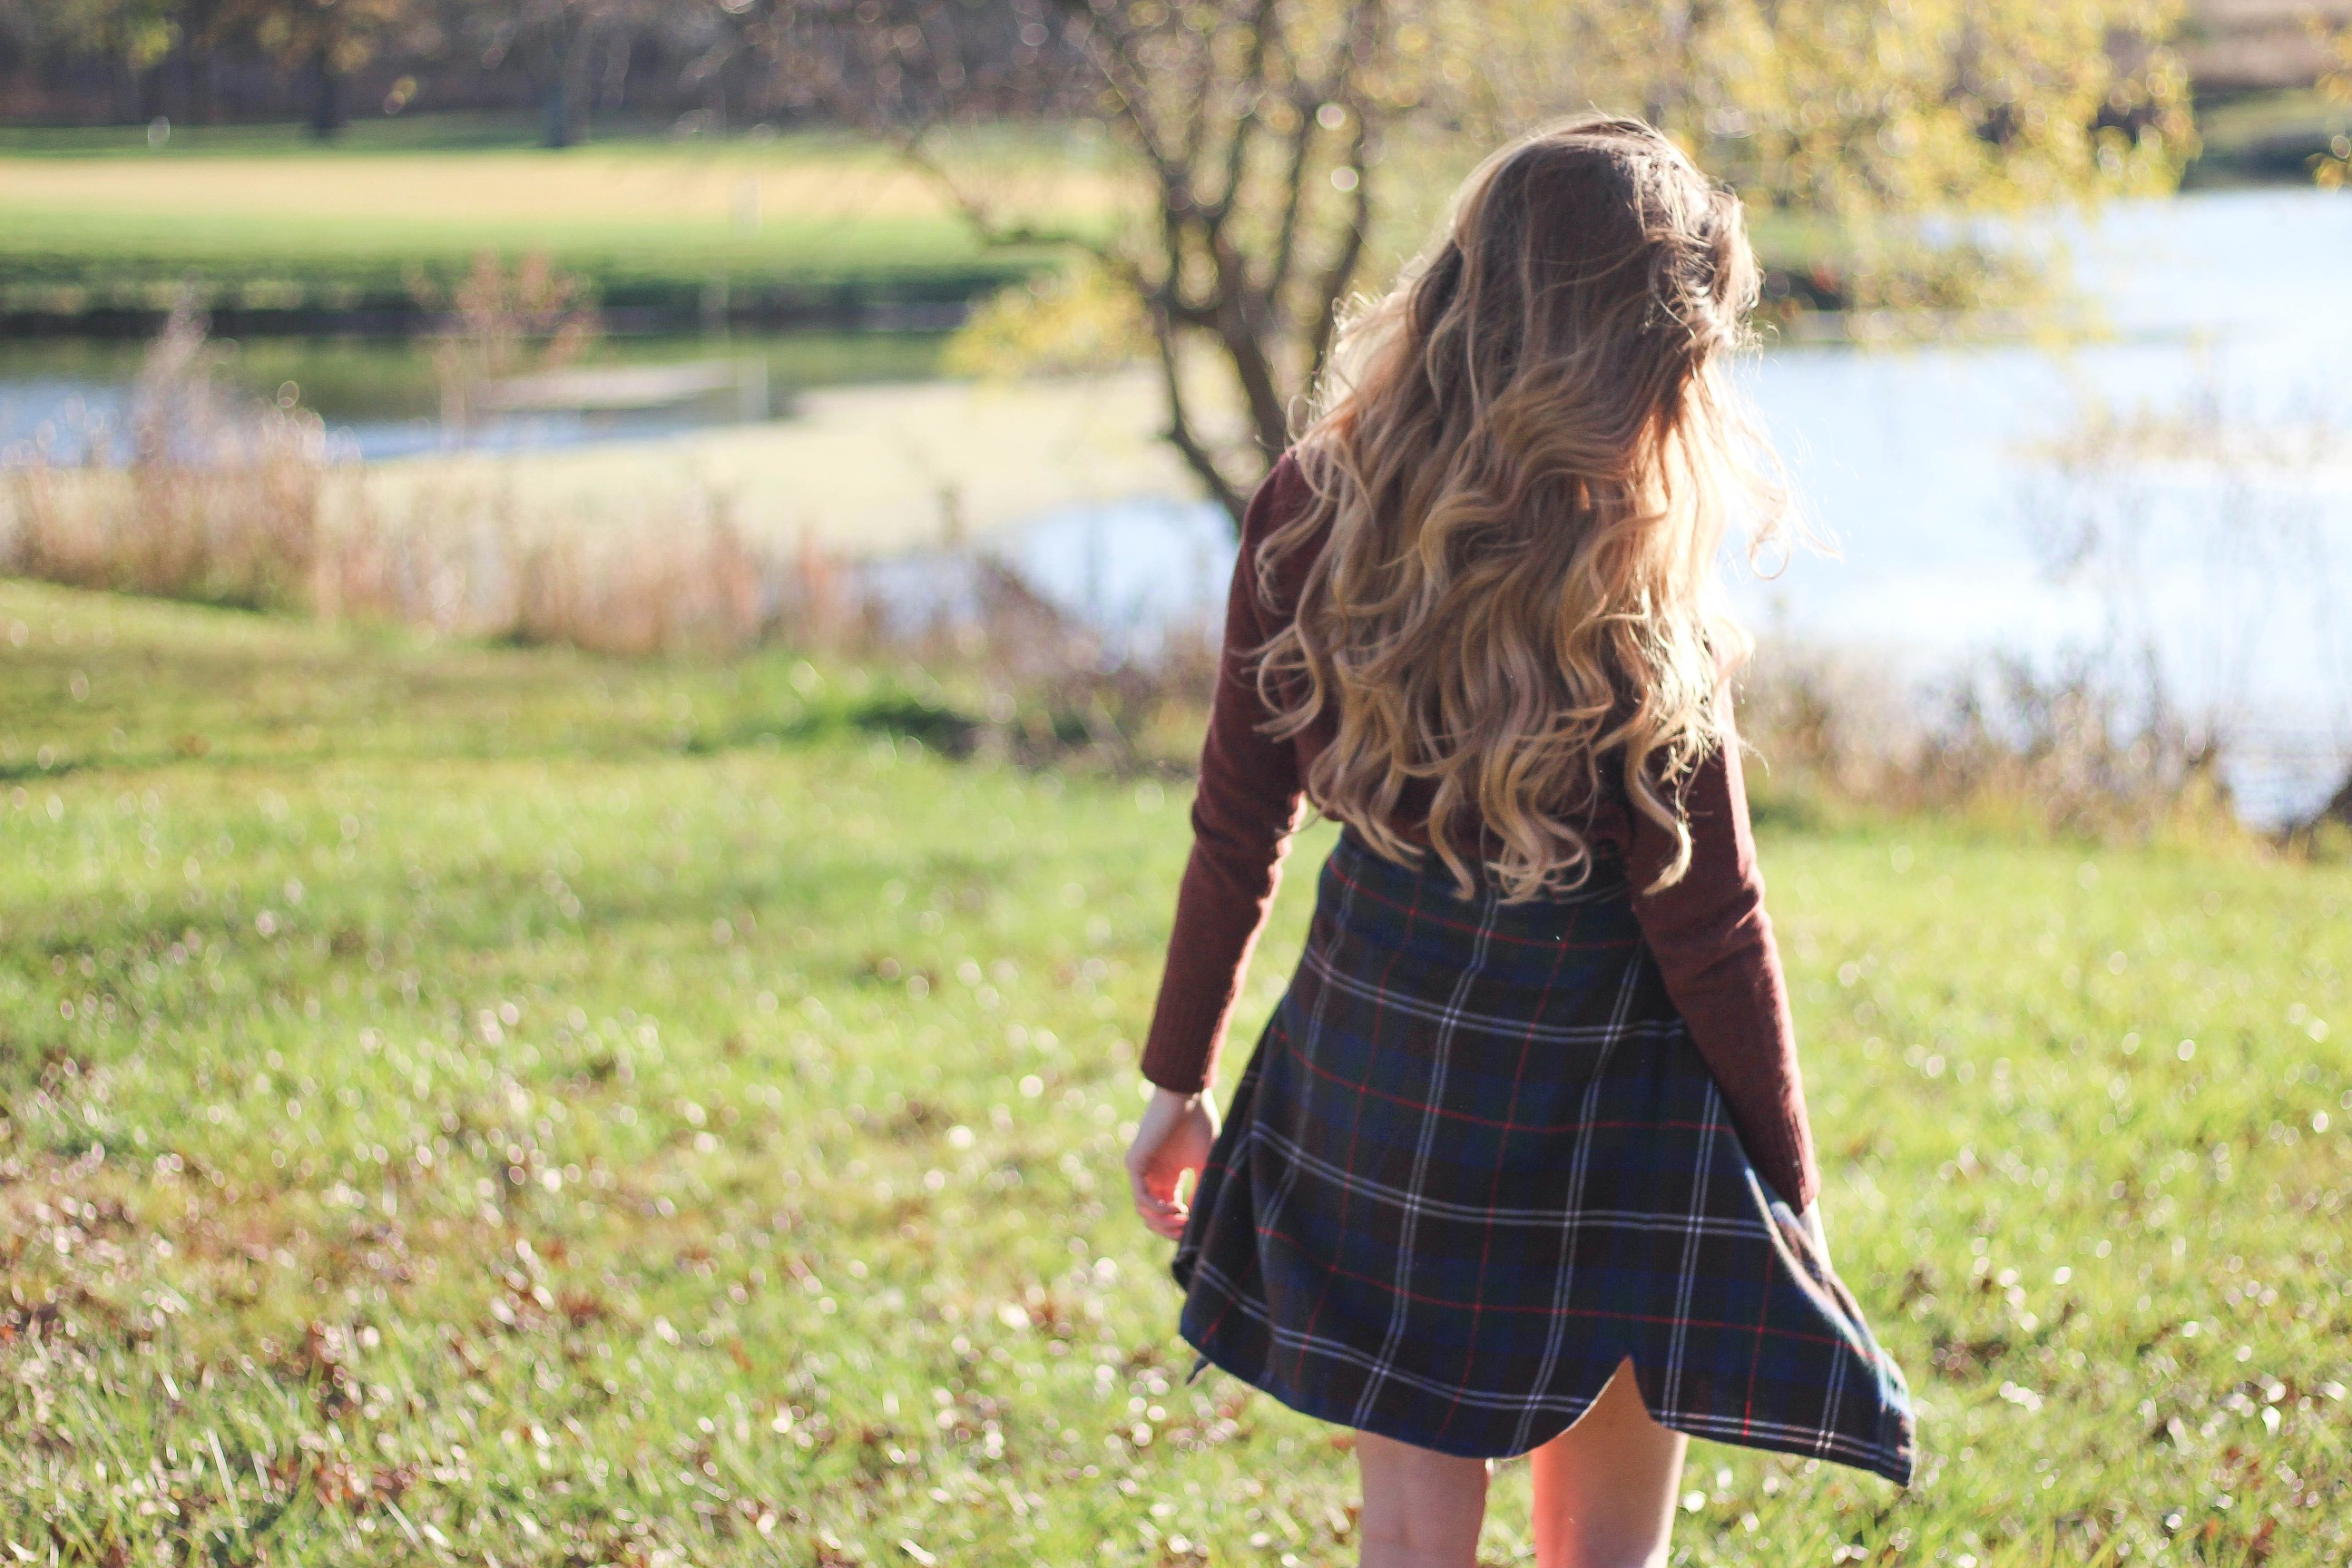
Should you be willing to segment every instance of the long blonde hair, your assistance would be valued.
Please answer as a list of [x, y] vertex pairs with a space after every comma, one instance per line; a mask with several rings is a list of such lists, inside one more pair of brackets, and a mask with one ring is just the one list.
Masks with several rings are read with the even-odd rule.
[[1298, 453], [1313, 503], [1267, 539], [1256, 562], [1260, 592], [1271, 598], [1280, 562], [1328, 528], [1292, 618], [1264, 647], [1257, 676], [1278, 737], [1296, 736], [1332, 708], [1337, 730], [1306, 781], [1311, 799], [1390, 858], [1411, 862], [1421, 852], [1391, 822], [1409, 786], [1429, 790], [1428, 842], [1466, 894], [1482, 865], [1510, 901], [1580, 886], [1593, 859], [1584, 831], [1605, 758], [1620, 770], [1631, 807], [1675, 835], [1678, 851], [1655, 885], [1679, 880], [1691, 858], [1682, 785], [1727, 732], [1716, 693], [1748, 642], [1716, 603], [1712, 563], [1743, 494], [1759, 533], [1778, 528], [1781, 508], [1726, 375], [1731, 352], [1745, 345], [1759, 279], [1738, 201], [1646, 123], [1593, 115], [1544, 129], [1496, 152], [1466, 180], [1439, 241], [1347, 326]]

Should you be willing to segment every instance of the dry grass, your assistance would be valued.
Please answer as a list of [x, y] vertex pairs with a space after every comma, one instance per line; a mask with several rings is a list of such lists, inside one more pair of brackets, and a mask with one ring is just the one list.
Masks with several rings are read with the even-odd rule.
[[[402, 221], [436, 227], [466, 223], [599, 227], [625, 214], [630, 225], [678, 225], [722, 233], [755, 233], [761, 223], [953, 217], [935, 184], [879, 147], [736, 144], [716, 151], [626, 147], [310, 157], [279, 154], [147, 157], [0, 157], [0, 212], [19, 208], [59, 215], [194, 216], [211, 224], [236, 221], [313, 225], [331, 218], [377, 226]], [[1068, 160], [1016, 153], [968, 161], [1000, 194], [1068, 215], [1097, 215], [1116, 206], [1123, 195], [1109, 176]]]
[[[317, 419], [299, 408], [239, 407], [220, 389], [199, 318], [184, 310], [151, 352], [119, 469], [30, 465], [16, 472], [17, 529], [5, 544], [10, 571], [68, 585], [426, 628], [449, 637], [630, 656], [734, 657], [772, 644], [859, 658], [907, 658], [968, 673], [955, 700], [923, 722], [942, 750], [1060, 762], [1080, 754], [1122, 774], [1177, 771], [1189, 758], [1214, 649], [1181, 639], [1143, 662], [1118, 654], [986, 554], [950, 547], [921, 560], [929, 577], [912, 592], [805, 540], [793, 548], [738, 524], [727, 494], [711, 489], [607, 528], [549, 528], [504, 485], [460, 477], [410, 487], [394, 505], [329, 456]], [[1776, 800], [1989, 817], [2071, 836], [2142, 841], [2170, 831], [2210, 832], [2230, 820], [2219, 736], [2183, 717], [2149, 666], [2092, 660], [2051, 675], [2017, 661], [1993, 662], [1922, 702], [1874, 668], [1813, 649], [1769, 648], [1751, 674], [1742, 725], [1767, 761], [1760, 788]]]
[[506, 485], [457, 479], [410, 487], [394, 505], [329, 453], [317, 416], [299, 408], [241, 405], [221, 388], [200, 315], [184, 307], [148, 354], [128, 432], [82, 432], [91, 460], [70, 466], [36, 460], [13, 471], [15, 529], [0, 543], [8, 573], [67, 585], [344, 621], [425, 628], [447, 637], [630, 657], [731, 658], [773, 645], [838, 657], [917, 660], [968, 672], [952, 702], [915, 704], [898, 721], [941, 750], [1144, 775], [1176, 773], [1188, 759], [1215, 650], [1194, 639], [1172, 638], [1146, 664], [1114, 649], [985, 552], [960, 546], [925, 556], [915, 589], [803, 539], [791, 547], [738, 525], [726, 493], [709, 489], [604, 528], [550, 527]]
[[200, 315], [183, 307], [151, 350], [133, 400], [129, 430], [85, 430], [86, 462], [69, 467], [36, 459], [12, 472], [16, 525], [5, 543], [8, 571], [45, 581], [211, 604], [410, 625], [478, 639], [566, 644], [607, 654], [736, 653], [786, 634], [817, 645], [839, 642], [856, 619], [841, 570], [814, 550], [789, 555], [755, 549], [732, 524], [718, 497], [593, 538], [525, 529], [509, 494], [495, 489], [418, 491], [399, 517], [371, 504], [348, 467], [332, 460], [318, 417], [300, 408], [241, 404], [223, 390]]
[[1745, 681], [1740, 720], [1745, 737], [1769, 765], [1759, 770], [1759, 793], [1780, 806], [1849, 807], [1964, 819], [2104, 842], [2143, 843], [2168, 837], [2242, 837], [2221, 774], [2223, 740], [2178, 710], [2151, 668], [2088, 659], [2047, 670], [2020, 658], [1994, 656], [1921, 693], [1899, 683], [1880, 662], [1809, 646], [1781, 644], [1763, 649]]
[[[316, 416], [290, 408], [242, 406], [223, 392], [200, 318], [183, 309], [151, 349], [134, 395], [127, 431], [93, 425], [78, 434], [87, 458], [70, 469], [40, 459], [14, 470], [17, 524], [8, 544], [8, 567], [20, 574], [75, 586], [109, 588], [245, 607], [289, 607], [305, 599], [311, 578], [325, 566], [318, 521], [328, 472], [323, 431]], [[107, 458], [127, 445], [128, 463], [110, 470]]]

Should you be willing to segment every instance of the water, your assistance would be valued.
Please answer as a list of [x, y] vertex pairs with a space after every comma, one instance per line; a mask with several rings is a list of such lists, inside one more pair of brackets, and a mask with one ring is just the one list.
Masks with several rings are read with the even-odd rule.
[[[789, 413], [795, 393], [823, 386], [922, 379], [935, 374], [943, 335], [936, 332], [808, 332], [730, 338], [650, 337], [611, 339], [594, 345], [574, 368], [588, 374], [694, 364], [724, 368], [723, 384], [692, 395], [639, 397], [634, 405], [589, 410], [558, 407], [487, 414], [465, 436], [469, 448], [497, 451], [536, 449], [680, 434], [723, 424], [759, 422]], [[215, 344], [226, 383], [257, 398], [292, 396], [322, 416], [339, 453], [371, 461], [442, 451], [449, 445], [431, 344], [399, 340], [257, 339]], [[144, 345], [121, 342], [34, 340], [0, 343], [0, 461], [37, 446], [57, 460], [79, 461], [88, 430], [119, 433], [125, 425]]]
[[[1733, 593], [1751, 626], [1869, 658], [1915, 681], [1934, 682], [1998, 649], [2050, 665], [2149, 649], [2171, 700], [2222, 734], [2232, 790], [2251, 820], [2276, 825], [2315, 810], [2352, 763], [2352, 197], [2309, 190], [2210, 194], [2116, 208], [2073, 242], [2085, 297], [2102, 318], [2097, 335], [2065, 345], [1948, 343], [1867, 351], [1842, 345], [1776, 346], [1749, 372], [1748, 384], [1813, 530], [1835, 546], [1835, 555], [1800, 552], [1769, 580], [1736, 568]], [[1196, 626], [1212, 626], [1233, 562], [1212, 509], [1129, 508], [1045, 519], [1019, 541], [1016, 558], [1042, 586], [1107, 627], [1130, 637], [1180, 604]], [[2181, 437], [2114, 470], [2070, 476], [2046, 454], [2096, 410], [2180, 417]], [[2089, 529], [2095, 547], [2074, 572], [2057, 569], [2057, 544]], [[2291, 448], [2275, 461], [2247, 454], [2268, 442]]]
[[[1999, 648], [2053, 662], [2074, 650], [2148, 647], [2175, 701], [2223, 725], [2238, 794], [2250, 817], [2276, 822], [2312, 809], [2352, 767], [2352, 627], [2338, 609], [2352, 591], [2352, 195], [2265, 189], [2114, 207], [2070, 243], [2096, 331], [2065, 344], [1944, 342], [1900, 349], [1793, 343], [1771, 349], [1749, 372], [1749, 385], [1815, 530], [1837, 546], [1833, 556], [1801, 552], [1769, 581], [1736, 572], [1735, 593], [1751, 625], [1811, 643], [1853, 649], [1922, 680]], [[1213, 631], [1233, 563], [1223, 516], [1197, 502], [1144, 498], [1042, 516], [995, 545], [1039, 589], [1118, 641], [1142, 648], [1177, 627]], [[635, 340], [600, 344], [592, 366], [722, 363], [738, 368], [711, 391], [652, 406], [501, 415], [475, 432], [475, 444], [506, 448], [571, 445], [695, 429], [783, 414], [798, 388], [934, 374], [936, 336], [811, 335], [726, 342]], [[430, 450], [443, 443], [430, 354], [413, 344], [252, 342], [229, 360], [231, 378], [266, 396], [291, 381], [347, 450], [373, 458]], [[119, 424], [137, 345], [0, 344], [0, 452], [89, 411]], [[2121, 468], [2071, 477], [2047, 455], [2098, 409], [2177, 417], [2180, 428]], [[2056, 570], [2059, 544], [2089, 532], [2095, 546], [2072, 573]], [[919, 597], [940, 576], [912, 561], [890, 581]], [[2282, 461], [2252, 454], [2315, 429], [2322, 438]]]

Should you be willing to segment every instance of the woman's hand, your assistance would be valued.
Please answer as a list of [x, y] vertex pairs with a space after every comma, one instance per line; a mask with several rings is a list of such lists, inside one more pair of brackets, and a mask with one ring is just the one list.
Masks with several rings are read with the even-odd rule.
[[1180, 1193], [1180, 1183], [1189, 1172], [1196, 1183], [1216, 1137], [1217, 1119], [1213, 1105], [1202, 1095], [1187, 1096], [1157, 1087], [1125, 1159], [1135, 1206], [1143, 1222], [1156, 1234], [1172, 1240], [1181, 1239], [1188, 1214], [1188, 1202]]

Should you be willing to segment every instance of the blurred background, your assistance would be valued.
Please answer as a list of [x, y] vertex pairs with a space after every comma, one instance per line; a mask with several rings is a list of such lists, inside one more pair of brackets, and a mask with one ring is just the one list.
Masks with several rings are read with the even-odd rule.
[[[1275, 27], [1263, 62], [1220, 52], [1241, 23], [1145, 14], [1110, 75], [1050, 5], [845, 6], [702, 0], [22, 0], [0, 13], [0, 465], [6, 547], [26, 574], [647, 647], [694, 634], [731, 645], [842, 634], [821, 615], [904, 631], [971, 615], [981, 566], [1013, 577], [1118, 661], [1199, 636], [1230, 567], [1225, 514], [1244, 493], [1312, 377], [1333, 301], [1381, 286], [1418, 245], [1466, 164], [1512, 127], [1587, 102], [1622, 104], [1668, 124], [1711, 167], [1741, 185], [1768, 268], [1764, 353], [1749, 377], [1817, 543], [1740, 585], [1787, 680], [1816, 685], [1868, 674], [1869, 722], [1815, 742], [1838, 768], [1980, 725], [2021, 746], [2051, 703], [2196, 766], [2252, 824], [2308, 822], [2343, 784], [2352, 756], [2352, 655], [2336, 605], [2345, 584], [2346, 24], [2352, 13], [2249, 0], [1959, 14], [1704, 10], [1649, 26], [1608, 6], [1410, 9], [1365, 20], [1342, 7]], [[132, 563], [170, 491], [262, 484], [266, 505], [184, 498], [211, 533], [262, 529], [299, 558], [215, 539], [169, 565]], [[541, 624], [583, 595], [732, 605]], [[644, 575], [647, 531], [728, 563]]]
[[[1136, 1563], [1352, 1562], [1354, 1477], [1345, 1441], [1221, 1378], [1186, 1383], [1164, 1256], [1127, 1214], [1122, 1177], [1239, 510], [1286, 437], [1351, 300], [1387, 286], [1478, 157], [1526, 126], [1594, 105], [1650, 118], [1743, 195], [1766, 278], [1745, 384], [1782, 460], [1802, 528], [1725, 566], [1759, 650], [1739, 700], [1841, 1267], [1920, 1398], [1923, 1479], [1900, 1498], [1810, 1461], [1697, 1444], [1684, 1479], [1678, 1563], [2342, 1563], [2352, 1552], [2343, 1204], [2352, 1190], [2352, 0], [0, 0], [0, 1548], [18, 1563]], [[1292, 873], [1239, 1006], [1224, 1084], [1284, 986], [1314, 881]], [[1522, 1466], [1500, 1470], [1483, 1562], [1530, 1562]]]

